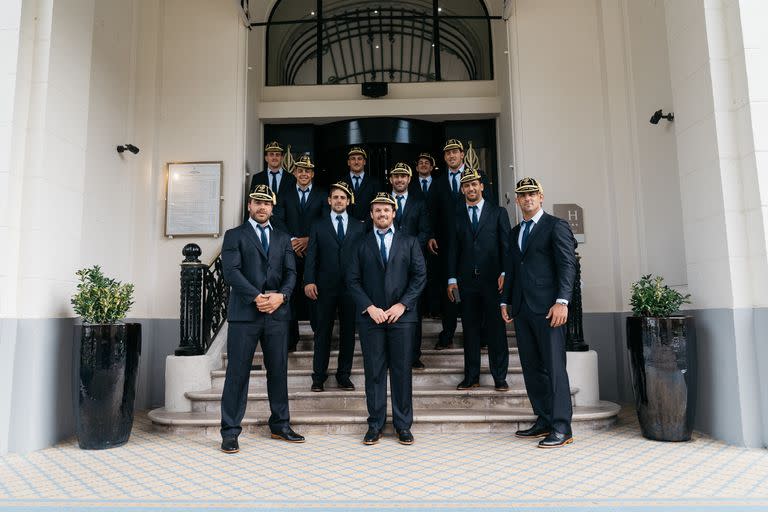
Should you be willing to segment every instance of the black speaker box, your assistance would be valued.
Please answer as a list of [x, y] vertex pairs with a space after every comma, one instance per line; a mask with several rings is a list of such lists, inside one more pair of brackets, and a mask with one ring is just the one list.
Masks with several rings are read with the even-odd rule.
[[388, 83], [384, 82], [364, 82], [362, 85], [362, 95], [373, 98], [380, 97], [387, 95], [388, 91]]

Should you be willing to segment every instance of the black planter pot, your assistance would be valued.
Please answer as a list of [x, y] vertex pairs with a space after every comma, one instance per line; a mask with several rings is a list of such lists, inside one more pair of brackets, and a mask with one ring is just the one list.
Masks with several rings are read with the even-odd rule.
[[137, 323], [121, 323], [117, 324], [84, 324], [75, 327], [75, 343], [73, 376], [75, 388], [74, 393], [76, 432], [80, 449], [102, 449], [120, 446], [128, 442], [133, 422], [134, 402], [139, 359], [141, 348], [141, 325]]
[[667, 318], [645, 317], [628, 317], [627, 322], [627, 340], [631, 363], [636, 408], [643, 435], [648, 439], [663, 441], [689, 441], [692, 434], [696, 400], [696, 343], [694, 319], [690, 317], [671, 317]]

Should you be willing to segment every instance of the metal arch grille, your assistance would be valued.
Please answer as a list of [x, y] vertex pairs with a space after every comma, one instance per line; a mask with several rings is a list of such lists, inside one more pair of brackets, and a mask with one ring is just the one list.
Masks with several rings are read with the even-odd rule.
[[[436, 25], [437, 16], [431, 0], [403, 0], [388, 2], [384, 7], [374, 7], [372, 3], [361, 2], [349, 3], [342, 0], [333, 4], [316, 20], [306, 17], [299, 20], [278, 22], [282, 25], [293, 25], [287, 30], [283, 29], [282, 36], [271, 38], [268, 31], [269, 60], [278, 60], [280, 67], [270, 67], [273, 76], [268, 77], [269, 85], [328, 84], [346, 84], [370, 81], [395, 82], [422, 82], [438, 80], [475, 80], [488, 78], [487, 66], [478, 65], [478, 56], [490, 55], [490, 38], [487, 20], [495, 18], [488, 16], [440, 16], [440, 30], [451, 36], [440, 38]], [[483, 19], [486, 23], [479, 34], [467, 27], [462, 18]], [[439, 60], [441, 56], [448, 62], [441, 77]], [[318, 12], [322, 8], [319, 1]]]

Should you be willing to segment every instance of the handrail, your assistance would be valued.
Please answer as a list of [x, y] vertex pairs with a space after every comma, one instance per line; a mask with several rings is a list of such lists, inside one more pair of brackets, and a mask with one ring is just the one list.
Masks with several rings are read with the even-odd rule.
[[185, 257], [181, 264], [180, 279], [180, 345], [175, 351], [176, 356], [201, 355], [207, 351], [226, 320], [229, 295], [229, 285], [224, 281], [221, 257], [219, 253], [208, 266], [198, 259], [202, 252], [198, 244], [190, 243], [183, 248], [182, 253]]

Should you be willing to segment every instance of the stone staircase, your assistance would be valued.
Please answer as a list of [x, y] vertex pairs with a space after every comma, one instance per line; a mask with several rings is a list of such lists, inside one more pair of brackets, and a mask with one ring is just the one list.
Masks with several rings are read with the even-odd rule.
[[[463, 391], [454, 389], [463, 377], [463, 355], [461, 322], [457, 330], [453, 348], [439, 351], [433, 349], [440, 329], [439, 320], [425, 320], [423, 328], [422, 361], [427, 368], [413, 371], [414, 433], [439, 432], [510, 432], [529, 426], [535, 419], [526, 393], [513, 331], [508, 332], [510, 359], [508, 375], [509, 392], [495, 392], [492, 378], [488, 371], [488, 355], [483, 349], [481, 387]], [[292, 427], [301, 434], [328, 433], [363, 433], [367, 430], [362, 355], [357, 342], [351, 379], [357, 388], [353, 392], [337, 389], [334, 376], [337, 350], [331, 352], [329, 375], [324, 392], [310, 392], [312, 366], [312, 332], [308, 325], [302, 324], [298, 351], [289, 354], [288, 384]], [[163, 408], [150, 411], [149, 416], [156, 428], [176, 432], [198, 431], [214, 436], [218, 435], [220, 416], [220, 401], [225, 377], [226, 357], [224, 352], [221, 368], [210, 372], [210, 388], [186, 391], [185, 396], [191, 403], [191, 412], [171, 412]], [[266, 372], [262, 369], [262, 353], [257, 349], [253, 364], [246, 413], [243, 423], [244, 431], [259, 431], [265, 427], [269, 412], [266, 384]], [[607, 428], [615, 423], [620, 405], [602, 401], [579, 406], [578, 388], [571, 386], [574, 405], [573, 432]]]

